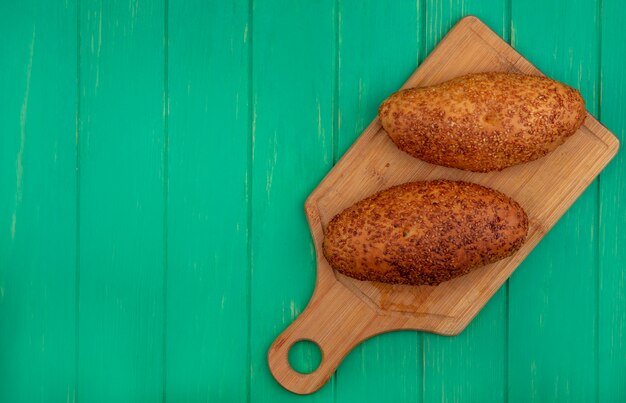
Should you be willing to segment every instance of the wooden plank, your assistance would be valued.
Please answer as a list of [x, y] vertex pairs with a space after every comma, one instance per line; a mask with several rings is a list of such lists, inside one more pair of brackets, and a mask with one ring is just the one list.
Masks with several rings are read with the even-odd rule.
[[[452, 338], [428, 334], [424, 334], [424, 372], [423, 393], [425, 401], [478, 401], [482, 402], [503, 401], [506, 393], [507, 339], [507, 286], [504, 284], [463, 333]], [[488, 26], [505, 40], [509, 38], [510, 17], [507, 0], [473, 1], [456, 0], [449, 2], [426, 0], [425, 41], [426, 49], [432, 49], [458, 20], [465, 15], [476, 15]]]
[[336, 159], [340, 158], [354, 142], [372, 120], [377, 116], [378, 108], [384, 99], [399, 88], [406, 80], [425, 56], [422, 51], [422, 16], [425, 11], [419, 9], [420, 3], [411, 4], [403, 3], [381, 4], [375, 1], [340, 0], [338, 12], [338, 55], [337, 66], [338, 144]]
[[[564, 216], [511, 279], [509, 290], [510, 321], [509, 328], [509, 399], [514, 402], [557, 400], [592, 401], [597, 400], [597, 285], [597, 221], [597, 186], [595, 182]], [[590, 112], [596, 114], [598, 101], [598, 4], [596, 0], [558, 1], [548, 3], [536, 0], [532, 1], [514, 1], [512, 5], [512, 42], [517, 49], [548, 75], [580, 89]]]
[[[251, 306], [251, 402], [303, 401], [303, 399], [286, 391], [272, 379], [267, 366], [267, 352], [271, 342], [305, 307], [313, 290], [315, 275], [315, 255], [303, 212], [304, 199], [332, 166], [335, 33], [334, 1], [326, 0], [314, 3], [282, 2], [279, 14], [273, 1], [255, 0], [253, 4], [252, 43], [252, 140], [253, 148], [251, 245], [252, 249]], [[312, 353], [303, 348], [296, 366], [310, 368]], [[320, 401], [332, 399], [333, 389], [331, 385], [308, 399]]]
[[425, 0], [425, 47], [427, 54], [431, 52], [438, 43], [456, 22], [462, 17], [470, 15], [474, 15], [499, 35], [506, 41], [510, 41], [510, 12], [511, 0], [489, 0], [485, 1], [465, 0], [453, 0], [446, 2], [434, 0]]
[[0, 402], [17, 402], [73, 401], [75, 397], [76, 358], [75, 354], [76, 202], [76, 117], [77, 103], [76, 80], [77, 37], [76, 26], [76, 1], [54, 1], [43, 4], [34, 1], [0, 3], [0, 52], [2, 59], [0, 70], [0, 381]]
[[86, 402], [135, 401], [158, 401], [163, 397], [163, 363], [164, 225], [165, 156], [164, 127], [165, 106], [164, 101], [164, 1], [121, 1], [105, 2], [86, 0], [80, 3], [80, 193], [80, 252], [78, 400]]
[[249, 112], [248, 107], [248, 1], [237, 1], [227, 7], [218, 2], [170, 0], [168, 6], [169, 151], [168, 250], [166, 329], [166, 400], [173, 402], [228, 401], [246, 401], [248, 394], [248, 335], [247, 184]]
[[[341, 156], [376, 115], [381, 102], [402, 84], [418, 64], [422, 42], [421, 34], [423, 10], [419, 10], [420, 3], [398, 2], [386, 3], [374, 1], [348, 1], [339, 1], [338, 18], [338, 31], [337, 132], [337, 146], [336, 156]], [[336, 402], [371, 401], [414, 401], [421, 396], [422, 366], [421, 336], [414, 331], [385, 334], [366, 341], [354, 349], [338, 369], [336, 383]]]
[[622, 140], [622, 149], [600, 177], [599, 212], [599, 316], [598, 320], [599, 332], [599, 402], [626, 402], [626, 252], [623, 245], [626, 238], [626, 217], [624, 206], [626, 199], [626, 157], [623, 149], [626, 138], [626, 79], [624, 73], [624, 64], [626, 60], [626, 32], [623, 28], [624, 2], [616, 0], [603, 0], [602, 5], [601, 23], [602, 27], [601, 40], [602, 44], [600, 82], [601, 101], [599, 113], [602, 122]]

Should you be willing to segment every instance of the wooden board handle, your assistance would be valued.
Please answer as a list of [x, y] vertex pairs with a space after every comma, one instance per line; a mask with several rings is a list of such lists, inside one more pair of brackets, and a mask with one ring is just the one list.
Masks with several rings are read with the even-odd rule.
[[[374, 334], [370, 326], [377, 313], [355, 296], [340, 283], [336, 283], [326, 292], [316, 292], [307, 307], [297, 319], [284, 331], [280, 334], [272, 344], [268, 353], [268, 361], [270, 370], [275, 379], [289, 391], [299, 394], [308, 394], [317, 391], [328, 381], [346, 355], [357, 345]], [[302, 340], [314, 342], [319, 347], [322, 354], [320, 365], [316, 370], [308, 374], [299, 373], [290, 366], [288, 359], [288, 352], [294, 344]]]

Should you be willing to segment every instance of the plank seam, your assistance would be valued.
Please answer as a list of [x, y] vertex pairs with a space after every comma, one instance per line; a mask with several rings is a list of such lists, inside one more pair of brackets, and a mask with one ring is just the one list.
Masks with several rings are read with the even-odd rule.
[[418, 17], [420, 17], [418, 21], [418, 38], [420, 42], [418, 48], [418, 64], [420, 64], [425, 60], [426, 56], [426, 15], [427, 11], [426, 0], [417, 0], [418, 13]]
[[[596, 391], [596, 401], [600, 400], [600, 335], [600, 296], [601, 274], [601, 262], [600, 264], [601, 254], [600, 242], [601, 234], [601, 208], [602, 204], [601, 191], [602, 172], [597, 176], [596, 189], [596, 207], [597, 211], [595, 227], [597, 230], [595, 246], [596, 250], [595, 268], [596, 270], [595, 283], [596, 296], [595, 294], [596, 314], [594, 338], [595, 348], [595, 358], [594, 363]], [[603, 0], [597, 0], [597, 8], [596, 12], [597, 28], [597, 88], [596, 107], [598, 120], [601, 120], [602, 92], [602, 29]]]
[[253, 177], [252, 173], [253, 167], [254, 153], [255, 115], [253, 80], [253, 20], [254, 0], [248, 0], [248, 24], [247, 28], [248, 54], [248, 123], [247, 154], [246, 180], [247, 218], [246, 244], [247, 264], [246, 304], [247, 314], [247, 332], [246, 359], [248, 368], [246, 380], [246, 396], [247, 402], [251, 402], [251, 386], [253, 366], [252, 365], [252, 343], [251, 338], [252, 334], [251, 330], [252, 318], [252, 278], [253, 272], [252, 251], [252, 183]]
[[340, 9], [341, 5], [341, 0], [336, 0], [334, 13], [335, 35], [335, 48], [333, 64], [334, 76], [332, 110], [333, 108], [332, 145], [332, 164], [335, 165], [337, 161], [338, 146], [339, 116], [339, 91], [340, 69], [340, 46], [341, 40], [340, 29], [341, 13]]
[[162, 171], [163, 169], [163, 198], [164, 202], [163, 211], [163, 226], [164, 230], [163, 239], [163, 277], [162, 302], [163, 306], [162, 349], [162, 401], [166, 403], [167, 378], [167, 296], [169, 265], [169, 230], [168, 226], [169, 210], [168, 206], [169, 202], [169, 31], [169, 0], [164, 0], [163, 38], [164, 42], [163, 103], [163, 128], [164, 130]]
[[[333, 167], [337, 163], [337, 159], [339, 139], [339, 97], [340, 63], [341, 23], [341, 0], [336, 0], [335, 3], [334, 15], [335, 41], [335, 48], [333, 64], [334, 76], [334, 81], [332, 101], [333, 118], [332, 127], [332, 148], [331, 152], [332, 156], [332, 163]], [[332, 387], [333, 402], [337, 402], [338, 388], [338, 377], [339, 371], [336, 370], [331, 379]]]
[[81, 9], [81, 1], [77, 0], [76, 5], [76, 22], [77, 26], [76, 41], [77, 50], [76, 55], [76, 98], [75, 147], [76, 152], [75, 171], [75, 188], [76, 193], [75, 198], [75, 206], [76, 210], [75, 217], [75, 235], [76, 239], [75, 268], [75, 327], [74, 331], [75, 343], [75, 368], [74, 403], [79, 401], [78, 395], [79, 379], [79, 303], [80, 291], [80, 159], [81, 155], [80, 150], [80, 122], [81, 98], [80, 94], [81, 82], [81, 72], [80, 68], [81, 56], [81, 25], [80, 21]]
[[503, 18], [504, 18], [505, 27], [503, 31], [503, 35], [505, 35], [504, 40], [511, 46], [512, 24], [512, 0], [506, 0], [505, 3], [504, 14]]

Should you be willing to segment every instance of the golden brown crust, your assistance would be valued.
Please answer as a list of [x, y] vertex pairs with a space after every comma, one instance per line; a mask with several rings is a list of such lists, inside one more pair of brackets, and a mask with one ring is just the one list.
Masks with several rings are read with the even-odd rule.
[[512, 254], [520, 248], [526, 238], [528, 227], [528, 218], [522, 207], [503, 193], [472, 183], [444, 180], [403, 184], [387, 189], [365, 199], [348, 208], [333, 218], [328, 225], [323, 243], [324, 255], [333, 268], [344, 274], [357, 279], [391, 283], [421, 285], [426, 284], [435, 285], [466, 273], [473, 269], [499, 260]]
[[540, 158], [558, 147], [582, 125], [586, 116], [584, 101], [577, 90], [549, 78], [519, 74], [493, 72], [466, 75], [435, 86], [402, 90], [390, 96], [380, 107], [379, 116], [384, 129], [399, 148], [415, 157], [434, 164], [479, 172], [493, 171]]

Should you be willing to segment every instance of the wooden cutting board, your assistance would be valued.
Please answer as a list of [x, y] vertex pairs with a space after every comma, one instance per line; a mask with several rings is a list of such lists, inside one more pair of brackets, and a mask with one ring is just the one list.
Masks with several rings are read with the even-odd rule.
[[[588, 113], [585, 123], [566, 143], [544, 158], [493, 173], [473, 173], [432, 165], [411, 157], [397, 149], [375, 119], [307, 199], [305, 209], [317, 253], [317, 277], [315, 291], [306, 309], [273, 343], [268, 354], [269, 367], [276, 380], [288, 390], [301, 394], [312, 393], [324, 385], [350, 350], [366, 339], [381, 333], [403, 329], [413, 329], [445, 335], [455, 335], [463, 330], [530, 252], [615, 155], [619, 147], [618, 139]], [[356, 202], [378, 191], [400, 183], [438, 178], [470, 181], [496, 189], [510, 196], [523, 206], [530, 219], [528, 240], [513, 256], [437, 286], [404, 286], [354, 280], [332, 270], [321, 252], [326, 223], [335, 215]], [[492, 71], [505, 71], [541, 75], [536, 68], [475, 17], [467, 17], [459, 21], [401, 88], [432, 85], [469, 73]], [[288, 352], [294, 342], [306, 339], [317, 344], [323, 354], [320, 366], [311, 374], [301, 374], [292, 369], [288, 361]]]

